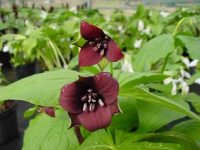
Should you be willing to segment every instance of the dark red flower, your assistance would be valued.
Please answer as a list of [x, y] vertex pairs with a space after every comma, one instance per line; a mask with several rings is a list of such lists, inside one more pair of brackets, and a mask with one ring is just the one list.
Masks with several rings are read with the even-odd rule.
[[99, 28], [84, 21], [82, 21], [81, 24], [80, 28], [81, 36], [85, 39], [87, 40], [86, 44], [82, 47], [81, 48], [79, 56], [79, 65], [82, 66], [90, 66], [96, 64], [98, 64], [103, 58], [104, 56], [108, 61], [113, 62], [115, 62], [123, 58], [124, 55], [123, 54], [115, 42], [108, 36]]
[[95, 130], [107, 127], [111, 122], [112, 115], [119, 112], [118, 104], [117, 99], [119, 88], [118, 82], [108, 73], [102, 72], [97, 75], [88, 77], [81, 77], [76, 81], [70, 84], [65, 85], [61, 90], [60, 101], [61, 106], [67, 111], [68, 111], [69, 116], [71, 119], [71, 127], [82, 124], [87, 130], [91, 131], [95, 131]]

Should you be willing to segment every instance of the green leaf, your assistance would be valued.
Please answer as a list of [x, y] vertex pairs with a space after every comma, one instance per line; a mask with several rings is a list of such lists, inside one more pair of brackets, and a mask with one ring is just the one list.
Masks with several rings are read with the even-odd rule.
[[122, 89], [127, 88], [131, 88], [137, 85], [142, 84], [150, 83], [154, 82], [158, 82], [162, 81], [169, 76], [166, 76], [168, 75], [153, 73], [135, 73], [137, 74], [133, 74], [129, 80], [132, 80], [128, 82], [122, 86]]
[[193, 37], [181, 35], [177, 36], [177, 38], [181, 40], [184, 44], [187, 49], [187, 51], [192, 59], [196, 59], [200, 60], [200, 53], [199, 49], [200, 45], [200, 39], [197, 37]]
[[[142, 132], [143, 133], [151, 131], [154, 131], [166, 125], [172, 121], [173, 121], [182, 117], [184, 117], [185, 116], [181, 114], [176, 111], [170, 109], [162, 106], [151, 103], [149, 103], [142, 101], [137, 101], [137, 107], [139, 119], [139, 126], [137, 132], [140, 133]], [[162, 116], [164, 117], [161, 117]]]
[[0, 92], [0, 101], [6, 100], [9, 99], [18, 100], [22, 100], [27, 101], [36, 105], [49, 106], [58, 106], [59, 104], [59, 96], [61, 88], [65, 85], [78, 79], [78, 74], [77, 72], [63, 69], [60, 70], [47, 72], [34, 75], [20, 80], [1, 89]]
[[24, 118], [30, 118], [32, 116], [38, 111], [39, 107], [39, 105], [38, 107], [37, 105], [33, 107], [28, 109], [29, 110], [26, 110], [24, 114]]
[[134, 98], [120, 97], [118, 97], [119, 104], [122, 111], [122, 112], [118, 114], [113, 116], [111, 126], [110, 124], [109, 129], [114, 130], [118, 129], [116, 130], [130, 131], [137, 127], [138, 125], [138, 114], [136, 106], [136, 100], [135, 102]]
[[26, 55], [28, 55], [28, 56], [32, 54], [33, 53], [31, 53], [33, 48], [37, 45], [37, 40], [34, 38], [29, 38], [25, 39], [22, 43], [23, 49]]
[[193, 120], [189, 120], [184, 122], [183, 122], [176, 125], [172, 128], [172, 132], [173, 131], [186, 134], [187, 135], [196, 141], [200, 149], [200, 122]]
[[120, 94], [118, 95], [122, 96], [133, 97], [138, 100], [145, 101], [151, 103], [155, 103], [155, 104], [163, 106], [171, 109], [181, 113], [197, 120], [200, 121], [200, 117], [183, 106], [172, 100], [165, 97], [159, 96], [151, 93], [140, 88], [136, 87], [137, 88], [127, 89], [129, 90], [123, 89], [120, 90]]
[[35, 119], [31, 120], [31, 121], [28, 128], [25, 132], [23, 147], [23, 150], [56, 150], [54, 149], [64, 150], [68, 149], [69, 150], [76, 150], [79, 144], [76, 137], [74, 132], [73, 129], [67, 129], [69, 126], [69, 120], [67, 117], [67, 113], [62, 110], [56, 110], [56, 117], [54, 118], [50, 117], [47, 115], [43, 113], [44, 114], [39, 114]]
[[[196, 142], [190, 137], [182, 133], [172, 132], [164, 132], [162, 133], [149, 133], [145, 135], [144, 136], [140, 141], [156, 142], [160, 142], [160, 146], [161, 145], [164, 143], [178, 144], [176, 145], [178, 146], [174, 149], [185, 150], [199, 150], [199, 149]], [[170, 148], [169, 150], [171, 150]]]
[[194, 93], [188, 93], [186, 100], [189, 102], [191, 102], [193, 106], [194, 106], [196, 111], [200, 112], [200, 96]]
[[134, 66], [134, 70], [138, 72], [142, 72], [144, 71], [146, 72], [150, 70], [151, 69], [151, 65], [155, 63], [159, 60], [166, 57], [167, 55], [175, 49], [173, 36], [170, 34], [165, 34], [158, 36], [152, 39], [148, 42], [144, 44], [142, 48], [138, 53], [135, 58], [135, 60], [133, 64]]
[[87, 41], [81, 37], [78, 37], [80, 38], [76, 41], [71, 44], [74, 45], [75, 45], [79, 47], [82, 47]]

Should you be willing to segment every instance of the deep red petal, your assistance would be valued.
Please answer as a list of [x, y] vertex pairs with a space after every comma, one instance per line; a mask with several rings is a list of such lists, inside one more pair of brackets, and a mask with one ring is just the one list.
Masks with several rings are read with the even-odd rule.
[[79, 119], [81, 123], [86, 129], [90, 131], [94, 131], [99, 129], [107, 127], [111, 122], [111, 117], [112, 115], [109, 107], [98, 107], [96, 111], [92, 112], [84, 112], [80, 114], [79, 115]]
[[46, 114], [52, 117], [55, 117], [55, 111], [53, 107], [45, 107], [44, 109]]
[[84, 45], [81, 49], [79, 55], [79, 65], [82, 66], [89, 66], [99, 63], [102, 59], [103, 57], [96, 51], [93, 50], [94, 46], [90, 45], [88, 43]]
[[80, 113], [82, 111], [81, 96], [82, 96], [84, 91], [82, 85], [81, 85], [76, 82], [69, 84], [64, 86], [61, 91], [60, 98], [60, 105], [67, 111], [71, 113]]
[[117, 45], [113, 40], [110, 40], [108, 43], [108, 49], [106, 54], [106, 58], [111, 62], [115, 62], [123, 58], [125, 56], [123, 54]]
[[84, 21], [82, 21], [81, 24], [80, 28], [81, 36], [85, 39], [90, 41], [95, 39], [96, 38], [103, 38], [105, 35], [103, 31], [104, 30], [102, 30], [99, 28], [95, 26]]
[[94, 75], [94, 80], [96, 88], [96, 90], [99, 94], [103, 96], [103, 99], [106, 104], [112, 104], [117, 98], [119, 90], [119, 85], [116, 79], [113, 78], [110, 73], [103, 72], [99, 74], [95, 76]]
[[68, 113], [69, 116], [71, 120], [71, 123], [69, 128], [73, 127], [77, 125], [80, 125], [81, 124], [78, 117], [78, 114], [70, 113]]
[[119, 107], [118, 100], [117, 100], [115, 101], [111, 104], [109, 105], [112, 115], [116, 114], [122, 111], [120, 109]]

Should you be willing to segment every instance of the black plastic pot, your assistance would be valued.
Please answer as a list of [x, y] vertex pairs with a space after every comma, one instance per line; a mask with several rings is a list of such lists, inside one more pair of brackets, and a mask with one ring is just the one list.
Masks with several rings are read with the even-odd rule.
[[17, 120], [17, 116], [16, 111], [17, 105], [16, 103], [11, 107], [9, 108], [5, 111], [1, 113], [0, 114], [0, 145], [3, 145], [7, 143], [12, 140], [18, 136], [18, 129]]

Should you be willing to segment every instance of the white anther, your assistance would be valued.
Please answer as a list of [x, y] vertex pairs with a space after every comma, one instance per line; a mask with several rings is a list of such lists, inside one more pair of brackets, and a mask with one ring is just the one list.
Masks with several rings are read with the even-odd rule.
[[100, 53], [101, 56], [105, 55], [104, 54], [104, 49], [102, 49]]
[[83, 101], [87, 99], [87, 95], [85, 95], [80, 99]]
[[91, 95], [88, 95], [88, 102], [91, 102], [92, 100]]
[[84, 103], [83, 108], [84, 113], [87, 109], [87, 103]]
[[100, 106], [104, 106], [104, 104], [102, 100], [103, 99], [99, 99], [98, 101]]
[[96, 100], [94, 99], [92, 99], [92, 102], [96, 102]]
[[91, 89], [86, 90], [89, 92], [90, 92], [94, 91]]
[[89, 45], [92, 45], [96, 42], [89, 42]]
[[89, 111], [93, 111], [95, 108], [95, 104], [90, 104], [89, 107]]

